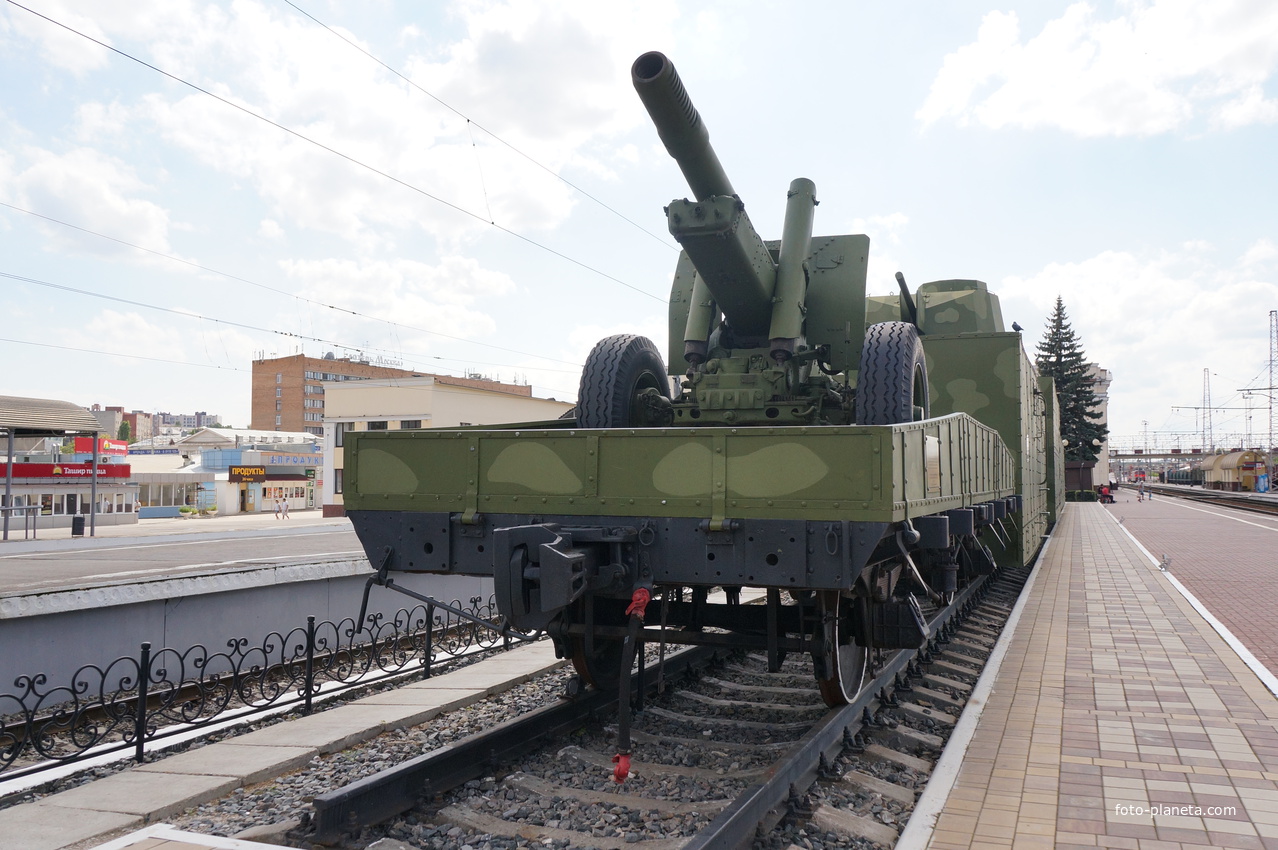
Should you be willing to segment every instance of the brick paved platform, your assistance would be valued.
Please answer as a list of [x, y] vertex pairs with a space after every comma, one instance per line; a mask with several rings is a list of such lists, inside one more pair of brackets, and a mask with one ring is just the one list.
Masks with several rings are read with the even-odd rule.
[[[1157, 501], [1137, 504], [1071, 504], [1035, 572], [1034, 583], [964, 758], [930, 835], [915, 831], [932, 848], [1020, 847], [1209, 848], [1278, 848], [1278, 700], [1139, 548], [1116, 521], [1157, 523], [1155, 554], [1171, 554], [1175, 574], [1198, 558], [1198, 568], [1182, 572], [1210, 576], [1210, 554], [1224, 550], [1207, 536], [1198, 556], [1177, 550], [1171, 528], [1194, 521]], [[1251, 585], [1250, 598], [1274, 612], [1277, 566], [1265, 585]]]
[[1120, 490], [1117, 503], [1108, 509], [1156, 558], [1171, 557], [1170, 571], [1270, 670], [1278, 674], [1278, 517], [1159, 496], [1139, 503], [1131, 490]]

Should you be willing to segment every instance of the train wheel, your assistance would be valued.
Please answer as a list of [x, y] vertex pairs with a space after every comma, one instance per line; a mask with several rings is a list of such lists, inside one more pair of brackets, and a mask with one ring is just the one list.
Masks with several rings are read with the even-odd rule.
[[[620, 682], [623, 639], [618, 638], [602, 637], [596, 634], [591, 642], [591, 651], [587, 652], [587, 642], [584, 636], [571, 636], [568, 640], [569, 657], [578, 675], [588, 684], [598, 689], [615, 692]], [[594, 620], [597, 625], [614, 626], [624, 625], [628, 619], [624, 612], [626, 601], [595, 599]], [[574, 622], [585, 622], [583, 601], [579, 600], [572, 609]]]
[[654, 343], [642, 336], [624, 334], [604, 338], [595, 345], [587, 359], [580, 382], [576, 412], [578, 426], [586, 428], [641, 427], [652, 424], [652, 410], [643, 397], [655, 394], [666, 400], [665, 407], [669, 408], [670, 384], [662, 358]]
[[829, 707], [849, 704], [861, 689], [868, 665], [868, 649], [855, 644], [852, 618], [854, 609], [853, 600], [837, 591], [823, 591], [818, 594], [818, 610], [821, 634], [826, 649], [823, 658], [817, 660], [817, 678], [822, 698]]
[[856, 425], [887, 425], [904, 423], [929, 418], [929, 403], [926, 368], [923, 348], [915, 326], [907, 322], [885, 322], [873, 324], [867, 329], [862, 351], [860, 368], [857, 380]]
[[615, 692], [619, 686], [621, 659], [623, 641], [615, 639], [606, 639], [596, 636], [593, 641], [593, 652], [587, 654], [585, 638], [581, 637], [574, 637], [570, 639], [571, 660], [578, 675], [588, 684], [600, 690]]

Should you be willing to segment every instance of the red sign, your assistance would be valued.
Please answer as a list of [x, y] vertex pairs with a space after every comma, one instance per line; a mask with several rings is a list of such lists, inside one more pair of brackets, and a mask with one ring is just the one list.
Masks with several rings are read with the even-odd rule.
[[[128, 442], [100, 437], [98, 441], [98, 453], [103, 454], [124, 455], [128, 453]], [[74, 452], [79, 453], [92, 453], [92, 437], [74, 437]]]
[[[13, 463], [13, 478], [37, 478], [73, 480], [82, 478], [87, 479], [92, 478], [92, 465], [85, 463], [67, 463], [53, 464], [31, 463]], [[104, 464], [98, 466], [98, 478], [126, 479], [130, 477], [131, 467], [127, 464]], [[2, 475], [7, 466], [0, 463], [0, 475]]]

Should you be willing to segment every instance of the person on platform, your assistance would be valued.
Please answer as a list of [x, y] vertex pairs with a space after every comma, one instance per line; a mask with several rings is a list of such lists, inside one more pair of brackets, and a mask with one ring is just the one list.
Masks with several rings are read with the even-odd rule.
[[276, 520], [281, 519], [282, 508], [280, 499], [275, 499], [275, 516]]
[[283, 519], [289, 519], [289, 503], [287, 499], [283, 499], [285, 500], [281, 500], [282, 508], [282, 513]]
[[1102, 504], [1107, 504], [1113, 502], [1110, 492], [1110, 487], [1105, 483], [1101, 488], [1100, 494]]

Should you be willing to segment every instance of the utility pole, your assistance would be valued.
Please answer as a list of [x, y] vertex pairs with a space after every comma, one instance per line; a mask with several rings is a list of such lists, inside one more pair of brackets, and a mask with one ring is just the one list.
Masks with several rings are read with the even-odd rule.
[[1202, 430], [1203, 450], [1205, 454], [1213, 454], [1213, 445], [1210, 386], [1210, 371], [1208, 367], [1204, 367], [1203, 372]]
[[1271, 310], [1269, 314], [1270, 334], [1270, 345], [1268, 369], [1269, 384], [1268, 399], [1269, 404], [1268, 439], [1266, 448], [1269, 488], [1272, 493], [1274, 486], [1274, 430], [1275, 416], [1274, 411], [1275, 361], [1278, 357], [1278, 310]]

